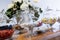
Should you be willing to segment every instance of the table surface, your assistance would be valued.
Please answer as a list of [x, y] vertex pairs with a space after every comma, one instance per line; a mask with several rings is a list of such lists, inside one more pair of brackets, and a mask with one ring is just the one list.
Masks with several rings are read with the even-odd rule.
[[55, 36], [60, 36], [60, 32], [55, 32], [57, 33], [51, 32], [47, 32], [45, 33], [39, 34], [35, 36], [30, 37], [26, 37], [24, 36], [28, 34], [27, 33], [23, 34], [20, 34], [17, 38], [16, 40], [46, 40], [50, 38], [57, 37]]

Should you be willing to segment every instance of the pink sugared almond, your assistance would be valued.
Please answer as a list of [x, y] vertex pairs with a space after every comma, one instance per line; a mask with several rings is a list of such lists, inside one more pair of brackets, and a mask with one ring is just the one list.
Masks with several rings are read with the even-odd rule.
[[38, 22], [37, 27], [38, 25], [38, 27], [42, 25], [42, 22]]

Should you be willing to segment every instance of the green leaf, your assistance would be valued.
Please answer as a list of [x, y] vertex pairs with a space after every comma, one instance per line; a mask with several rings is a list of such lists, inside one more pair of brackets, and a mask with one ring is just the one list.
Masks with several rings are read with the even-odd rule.
[[41, 8], [39, 10], [41, 14], [43, 12]]
[[29, 9], [34, 10], [32, 6], [30, 5], [29, 4]]
[[38, 18], [39, 16], [38, 12], [35, 12], [34, 16]]
[[12, 18], [12, 13], [13, 9], [11, 8], [9, 9], [4, 13], [10, 18]]

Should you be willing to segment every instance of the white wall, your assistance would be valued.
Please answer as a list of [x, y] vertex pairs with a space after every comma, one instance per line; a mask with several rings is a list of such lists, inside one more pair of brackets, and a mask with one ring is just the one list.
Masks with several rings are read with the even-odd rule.
[[39, 2], [37, 3], [33, 3], [33, 0], [31, 2], [36, 6], [40, 7], [44, 9], [48, 7], [47, 6], [53, 9], [60, 9], [60, 0], [39, 0]]
[[4, 9], [6, 10], [9, 3], [10, 5], [11, 1], [12, 0], [0, 0], [0, 12], [3, 8]]

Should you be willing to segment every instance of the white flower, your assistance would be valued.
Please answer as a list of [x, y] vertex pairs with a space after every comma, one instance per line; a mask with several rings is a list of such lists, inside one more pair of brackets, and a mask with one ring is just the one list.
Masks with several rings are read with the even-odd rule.
[[26, 3], [29, 5], [32, 5], [31, 2]]
[[11, 3], [12, 4], [8, 4], [8, 8], [11, 8], [15, 5]]
[[32, 0], [36, 3], [40, 0]]
[[19, 7], [23, 10], [27, 9], [28, 5], [29, 4], [24, 3]]
[[21, 0], [13, 0], [13, 2], [17, 2], [17, 1], [21, 3], [23, 1]]
[[28, 0], [23, 0], [23, 2], [28, 2]]

